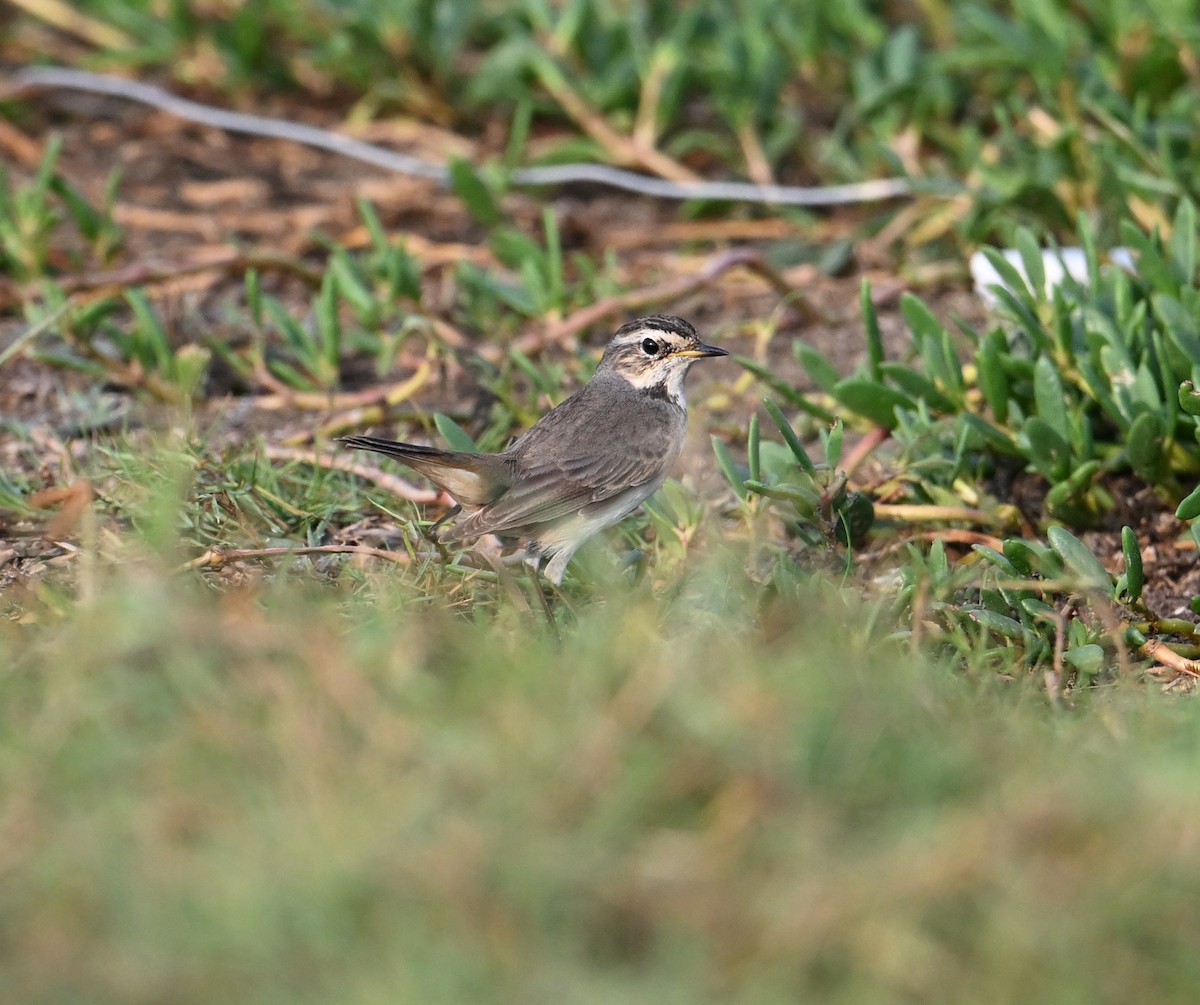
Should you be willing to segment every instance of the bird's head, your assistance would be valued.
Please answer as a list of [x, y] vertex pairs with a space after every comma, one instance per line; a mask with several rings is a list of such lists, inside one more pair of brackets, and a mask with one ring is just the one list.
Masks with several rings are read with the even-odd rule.
[[596, 375], [607, 373], [623, 378], [636, 388], [658, 393], [683, 403], [683, 382], [690, 365], [698, 359], [728, 355], [727, 350], [703, 343], [693, 325], [677, 316], [655, 315], [630, 321], [617, 330], [606, 347]]

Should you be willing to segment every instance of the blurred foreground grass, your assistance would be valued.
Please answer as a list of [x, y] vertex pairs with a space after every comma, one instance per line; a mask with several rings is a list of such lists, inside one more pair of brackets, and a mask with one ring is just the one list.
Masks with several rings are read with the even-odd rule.
[[387, 571], [347, 571], [335, 586], [289, 577], [219, 594], [155, 558], [129, 554], [124, 563], [91, 569], [87, 597], [64, 618], [24, 627], [0, 621], [0, 825], [0, 981], [10, 1002], [779, 1002], [984, 1001], [1193, 1002], [1199, 979], [1192, 935], [1200, 921], [1200, 781], [1195, 771], [1200, 707], [1129, 687], [1090, 690], [1090, 714], [1054, 717], [1031, 687], [914, 661], [877, 634], [872, 608], [828, 584], [785, 598], [763, 596], [718, 554], [665, 592], [638, 587], [583, 604], [556, 643], [540, 622], [511, 607], [464, 616], [432, 603]]

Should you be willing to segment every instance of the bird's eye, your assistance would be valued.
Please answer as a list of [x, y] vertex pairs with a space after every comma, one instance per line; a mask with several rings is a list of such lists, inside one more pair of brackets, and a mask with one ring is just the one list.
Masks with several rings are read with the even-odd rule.
[[658, 342], [651, 338], [645, 338], [641, 344], [642, 350], [648, 355], [652, 356], [657, 354], [660, 347]]

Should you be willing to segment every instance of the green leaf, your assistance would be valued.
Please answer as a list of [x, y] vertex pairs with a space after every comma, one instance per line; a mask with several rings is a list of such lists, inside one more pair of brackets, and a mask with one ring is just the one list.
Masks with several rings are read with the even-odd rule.
[[1190, 199], [1185, 198], [1180, 202], [1173, 221], [1170, 248], [1173, 261], [1180, 274], [1188, 284], [1195, 280], [1197, 265], [1197, 216], [1195, 207]]
[[774, 499], [783, 500], [793, 503], [801, 514], [807, 517], [815, 517], [821, 503], [821, 493], [810, 486], [787, 483], [776, 485], [768, 485], [760, 482], [747, 480], [744, 485], [748, 491]]
[[353, 262], [343, 249], [336, 248], [329, 264], [330, 272], [336, 276], [338, 293], [350, 306], [358, 319], [364, 326], [373, 327], [377, 324], [381, 305], [362, 279]]
[[1015, 440], [1002, 430], [980, 417], [971, 413], [960, 413], [957, 419], [958, 424], [967, 430], [984, 445], [989, 445], [993, 448], [1010, 455], [1017, 456], [1022, 456], [1023, 452]]
[[744, 479], [739, 472], [736, 464], [723, 441], [718, 437], [714, 435], [710, 437], [715, 456], [719, 467], [739, 498], [743, 500], [747, 499], [747, 490]]
[[435, 412], [433, 417], [435, 425], [443, 439], [451, 450], [466, 453], [478, 453], [479, 449], [477, 444], [470, 436], [455, 420], [441, 412]]
[[1200, 517], [1200, 485], [1181, 501], [1175, 512], [1176, 518], [1185, 521], [1195, 520]]
[[1167, 335], [1186, 360], [1200, 360], [1200, 321], [1193, 311], [1187, 309], [1177, 298], [1164, 293], [1152, 294], [1151, 301], [1155, 313], [1161, 321]]
[[770, 368], [745, 356], [734, 355], [734, 361], [755, 376], [791, 405], [813, 416], [823, 422], [830, 423], [836, 421], [836, 415], [809, 400], [806, 396], [786, 381], [777, 376]]
[[1138, 274], [1160, 292], [1174, 294], [1180, 285], [1179, 278], [1171, 264], [1163, 257], [1155, 243], [1129, 220], [1121, 220], [1120, 235], [1122, 243], [1132, 248], [1137, 252], [1136, 261]]
[[1086, 212], [1080, 212], [1077, 219], [1077, 232], [1080, 246], [1084, 252], [1087, 263], [1088, 273], [1088, 285], [1094, 289], [1099, 285], [1099, 260], [1096, 246], [1095, 223], [1091, 216]]
[[372, 249], [377, 255], [384, 255], [389, 252], [391, 245], [385, 230], [373, 205], [368, 199], [360, 196], [355, 199], [356, 209], [370, 237]]
[[882, 375], [915, 400], [924, 400], [933, 410], [944, 413], [952, 413], [958, 411], [958, 405], [948, 397], [930, 380], [901, 363], [888, 363], [881, 365]]
[[288, 386], [295, 389], [310, 390], [318, 387], [310, 377], [300, 372], [297, 368], [282, 360], [272, 360], [267, 364], [270, 371]]
[[452, 190], [457, 194], [472, 217], [480, 224], [486, 227], [493, 227], [503, 219], [503, 214], [491, 193], [471, 163], [463, 158], [454, 158], [450, 165], [450, 182]]
[[1027, 542], [1013, 537], [1004, 541], [1002, 545], [1004, 556], [1016, 569], [1020, 576], [1025, 577], [1032, 575], [1039, 567], [1039, 555]]
[[833, 424], [823, 435], [826, 463], [835, 470], [841, 459], [844, 433], [844, 424], [839, 420]]
[[1071, 472], [1064, 484], [1068, 486], [1073, 492], [1081, 493], [1090, 488], [1103, 466], [1099, 460], [1092, 460], [1077, 465]]
[[1008, 351], [1005, 336], [1000, 330], [996, 329], [987, 334], [983, 340], [976, 359], [978, 384], [990, 409], [998, 422], [1004, 425], [1008, 420], [1010, 390], [1008, 378], [1002, 363], [1002, 356]]
[[1070, 431], [1063, 385], [1057, 368], [1053, 360], [1048, 356], [1043, 355], [1038, 358], [1034, 370], [1034, 390], [1037, 415], [1044, 419], [1065, 442], [1070, 440]]
[[1138, 539], [1134, 531], [1128, 526], [1122, 526], [1122, 545], [1125, 567], [1125, 592], [1132, 601], [1137, 601], [1140, 597], [1144, 584], [1144, 578], [1142, 560]]
[[509, 127], [504, 157], [505, 166], [510, 170], [516, 167], [521, 163], [526, 142], [528, 138], [533, 117], [533, 101], [526, 95], [516, 102], [513, 112], [512, 120]]
[[157, 314], [141, 289], [134, 288], [126, 292], [126, 299], [135, 315], [135, 323], [132, 330], [138, 352], [138, 362], [149, 369], [153, 369], [164, 375], [169, 375], [171, 371], [172, 352], [167, 332]]
[[945, 581], [949, 573], [949, 566], [945, 550], [945, 545], [941, 537], [937, 537], [933, 542], [928, 553], [927, 564], [935, 584], [939, 584]]
[[987, 630], [1013, 641], [1025, 642], [1030, 633], [1019, 622], [1012, 618], [984, 608], [963, 611], [967, 618], [979, 624]]
[[815, 474], [815, 467], [792, 427], [777, 405], [769, 399], [764, 399], [763, 404], [775, 423], [801, 469], [810, 475]]
[[1093, 678], [1103, 669], [1105, 662], [1105, 653], [1103, 648], [1095, 643], [1070, 648], [1064, 655], [1064, 662], [1075, 668], [1080, 677]]
[[1132, 423], [1126, 437], [1126, 452], [1134, 472], [1148, 484], [1153, 485], [1158, 483], [1165, 473], [1164, 426], [1156, 413], [1143, 412]]
[[316, 350], [312, 338], [302, 325], [293, 318], [281, 302], [274, 297], [264, 294], [261, 299], [266, 314], [278, 330], [285, 343], [308, 363], [314, 362], [316, 355]]
[[911, 334], [914, 347], [920, 352], [925, 341], [929, 339], [940, 340], [945, 333], [943, 326], [926, 304], [913, 294], [905, 293], [900, 298], [900, 309]]
[[51, 177], [50, 190], [60, 198], [65, 205], [73, 221], [83, 236], [89, 240], [96, 240], [106, 223], [105, 217], [91, 206], [85, 197], [81, 194], [61, 176], [57, 174]]
[[747, 450], [749, 479], [756, 482], [760, 479], [760, 436], [759, 419], [757, 413], [750, 416], [748, 433]]
[[1200, 393], [1191, 380], [1180, 383], [1178, 391], [1178, 399], [1180, 407], [1187, 414], [1193, 416], [1200, 416]]
[[33, 182], [29, 189], [31, 198], [38, 204], [44, 204], [46, 195], [53, 180], [55, 167], [63, 146], [63, 136], [58, 133], [51, 133], [44, 155], [40, 162]]
[[986, 247], [981, 249], [984, 256], [1000, 278], [1002, 285], [994, 285], [992, 288], [999, 302], [1005, 302], [1006, 298], [1011, 298], [1010, 308], [1014, 306], [1018, 309], [1018, 316], [1027, 316], [1033, 319], [1036, 325], [1036, 317], [1033, 313], [1035, 297], [1032, 296], [1027, 280], [1003, 253], [994, 248]]
[[246, 272], [244, 279], [246, 292], [246, 302], [253, 322], [256, 328], [260, 328], [262, 324], [262, 297], [260, 280], [258, 270], [251, 269]]
[[517, 270], [527, 261], [541, 262], [543, 256], [543, 250], [531, 237], [514, 227], [504, 226], [493, 229], [488, 238], [488, 245], [501, 263], [511, 269]]
[[1024, 227], [1018, 227], [1016, 231], [1014, 241], [1021, 258], [1028, 280], [1028, 286], [1035, 299], [1042, 300], [1047, 298], [1045, 269], [1042, 251], [1031, 231]]
[[1062, 526], [1055, 525], [1049, 528], [1047, 535], [1050, 546], [1063, 560], [1068, 570], [1080, 583], [1083, 588], [1109, 590], [1112, 586], [1112, 579], [1089, 548]]
[[1029, 573], [1028, 568], [1024, 573], [1004, 555], [989, 546], [974, 543], [972, 550], [979, 554], [982, 558], [997, 568], [1006, 575], [1015, 578], [1021, 578]]
[[1129, 626], [1125, 629], [1124, 636], [1124, 640], [1126, 644], [1133, 648], [1139, 648], [1148, 642], [1147, 636], [1134, 626]]
[[833, 389], [841, 378], [837, 370], [829, 360], [818, 350], [799, 340], [795, 340], [793, 351], [797, 360], [803, 367], [810, 378], [822, 391], [832, 394]]
[[1070, 474], [1072, 457], [1068, 442], [1040, 416], [1035, 415], [1028, 419], [1022, 428], [1018, 441], [1027, 447], [1029, 459], [1041, 474], [1050, 481], [1056, 483], [1064, 480]]
[[895, 428], [898, 421], [895, 414], [897, 408], [912, 410], [916, 408], [915, 402], [901, 391], [887, 386], [877, 381], [863, 378], [848, 378], [836, 384], [833, 395], [847, 410], [864, 417], [881, 427], [891, 430]]
[[881, 380], [880, 367], [884, 359], [884, 352], [881, 332], [876, 312], [871, 297], [871, 289], [868, 280], [863, 280], [860, 290], [860, 302], [866, 337], [868, 360], [868, 374], [878, 384]]
[[1047, 603], [1039, 597], [1031, 596], [1025, 596], [1018, 599], [1018, 607], [1033, 619], [1039, 621], [1055, 622], [1058, 613], [1053, 606]]

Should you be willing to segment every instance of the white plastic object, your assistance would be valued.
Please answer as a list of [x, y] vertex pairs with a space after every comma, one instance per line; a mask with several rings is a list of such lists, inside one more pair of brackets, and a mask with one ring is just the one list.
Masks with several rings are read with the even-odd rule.
[[[1076, 245], [1053, 249], [1044, 249], [1042, 253], [1043, 269], [1045, 276], [1045, 291], [1048, 295], [1067, 276], [1080, 283], [1086, 284], [1088, 280], [1087, 262], [1084, 250]], [[976, 293], [988, 308], [994, 308], [998, 302], [993, 287], [1010, 289], [982, 252], [977, 251], [970, 258], [969, 265]], [[1117, 247], [1107, 251], [1107, 260], [1131, 273], [1136, 271], [1131, 248]], [[1001, 254], [1028, 283], [1028, 278], [1020, 252], [1015, 249], [1001, 249]]]

